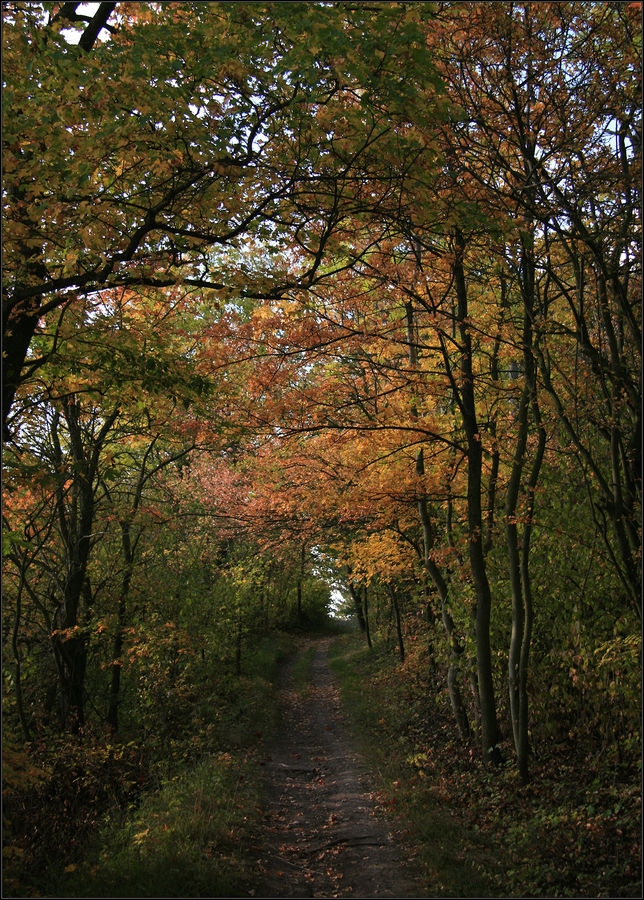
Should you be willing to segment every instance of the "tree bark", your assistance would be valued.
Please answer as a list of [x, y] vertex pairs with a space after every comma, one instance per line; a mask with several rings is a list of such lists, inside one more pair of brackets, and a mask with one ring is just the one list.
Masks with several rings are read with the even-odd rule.
[[359, 628], [361, 632], [366, 634], [367, 629], [365, 616], [363, 611], [363, 607], [359, 593], [352, 582], [349, 582], [349, 591], [354, 603], [354, 607]]
[[402, 633], [400, 612], [398, 600], [395, 590], [392, 584], [388, 583], [388, 589], [391, 599], [394, 616], [399, 654], [401, 661], [404, 661], [405, 657], [405, 651]]
[[476, 413], [471, 335], [468, 320], [468, 301], [463, 262], [465, 243], [461, 230], [456, 228], [454, 238], [454, 279], [457, 297], [457, 319], [459, 329], [461, 352], [460, 377], [460, 406], [467, 445], [467, 506], [470, 566], [476, 593], [476, 639], [478, 684], [481, 719], [481, 735], [484, 761], [494, 764], [500, 764], [499, 735], [492, 670], [490, 638], [491, 593], [487, 574], [483, 542], [483, 521], [481, 495], [482, 479], [482, 448]]
[[111, 684], [107, 722], [113, 734], [118, 731], [122, 665], [121, 656], [123, 645], [124, 631], [127, 618], [127, 601], [129, 594], [134, 565], [134, 553], [131, 538], [131, 524], [128, 520], [121, 522], [121, 540], [124, 563], [124, 569], [121, 586], [117, 616], [117, 624], [113, 643], [111, 673]]
[[[81, 424], [81, 404], [75, 397], [71, 396], [64, 401], [63, 414], [68, 428], [72, 482], [68, 509], [61, 481], [56, 490], [57, 513], [66, 556], [66, 571], [63, 586], [63, 596], [53, 640], [53, 647], [59, 673], [61, 694], [61, 720], [63, 727], [71, 726], [76, 731], [84, 725], [84, 690], [87, 653], [87, 641], [78, 621], [91, 547], [91, 535], [95, 509], [94, 487], [102, 446], [118, 414], [118, 406], [107, 418], [89, 446], [85, 444]], [[55, 412], [50, 433], [61, 480], [69, 475], [62, 452], [59, 434], [60, 412]]]

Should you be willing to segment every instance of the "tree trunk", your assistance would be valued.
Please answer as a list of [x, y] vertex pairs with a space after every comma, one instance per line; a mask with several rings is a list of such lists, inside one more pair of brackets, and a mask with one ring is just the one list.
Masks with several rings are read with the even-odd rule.
[[483, 542], [483, 521], [481, 495], [482, 479], [482, 449], [476, 414], [471, 336], [468, 321], [468, 302], [463, 263], [465, 242], [460, 230], [456, 229], [455, 236], [454, 279], [457, 297], [457, 319], [460, 333], [461, 363], [460, 407], [467, 444], [467, 505], [470, 567], [476, 592], [476, 642], [478, 683], [481, 719], [481, 732], [483, 759], [493, 764], [500, 764], [499, 736], [492, 670], [490, 636], [491, 593], [487, 575]]
[[3, 351], [2, 382], [3, 440], [7, 441], [12, 437], [8, 423], [8, 419], [15, 396], [16, 391], [20, 383], [21, 375], [29, 347], [33, 338], [38, 321], [38, 302], [35, 300], [29, 305], [35, 309], [34, 313], [26, 312], [12, 316], [10, 307], [3, 302]]
[[118, 717], [120, 701], [121, 677], [122, 664], [120, 659], [123, 647], [123, 637], [127, 614], [127, 602], [133, 573], [134, 561], [134, 553], [131, 538], [131, 523], [124, 520], [121, 524], [121, 538], [124, 566], [117, 617], [117, 625], [113, 643], [111, 673], [111, 685], [107, 721], [113, 734], [118, 731]]
[[122, 664], [120, 659], [123, 646], [123, 632], [126, 614], [126, 601], [123, 595], [119, 601], [117, 621], [117, 628], [114, 638], [112, 650], [111, 677], [109, 703], [107, 721], [113, 736], [118, 732]]
[[370, 631], [369, 615], [368, 594], [368, 589], [366, 584], [363, 589], [364, 616], [365, 626], [365, 630], [368, 646], [371, 651], [373, 649], [372, 645], [372, 641]]
[[530, 544], [532, 531], [532, 522], [535, 491], [546, 447], [546, 432], [539, 420], [538, 445], [528, 485], [529, 496], [527, 518], [524, 529], [521, 562], [521, 574], [524, 603], [524, 624], [522, 645], [519, 660], [519, 745], [518, 750], [519, 768], [522, 778], [527, 781], [528, 777], [529, 733], [528, 668], [534, 616], [532, 588], [529, 567]]
[[529, 397], [530, 390], [526, 381], [519, 405], [517, 420], [518, 434], [513, 463], [506, 496], [505, 513], [506, 543], [507, 547], [512, 605], [512, 623], [508, 663], [510, 716], [515, 747], [522, 779], [527, 777], [527, 760], [521, 728], [522, 713], [522, 672], [521, 662], [526, 623], [521, 564], [521, 553], [516, 515], [520, 484], [527, 442]]
[[[66, 570], [58, 626], [53, 637], [53, 648], [59, 673], [61, 696], [61, 722], [64, 728], [70, 725], [76, 731], [85, 723], [84, 690], [87, 655], [86, 637], [80, 628], [79, 621], [82, 594], [86, 587], [86, 577], [91, 547], [91, 536], [94, 517], [94, 485], [103, 443], [118, 414], [118, 407], [107, 417], [91, 445], [83, 443], [85, 438], [81, 425], [81, 404], [72, 395], [64, 400], [63, 411], [68, 431], [71, 458], [64, 460], [59, 437], [60, 412], [54, 414], [50, 430], [55, 459], [60, 472], [60, 480], [56, 489], [56, 504], [60, 530], [66, 553]], [[62, 481], [71, 472], [72, 480], [68, 509]], [[71, 461], [71, 470], [66, 469]]]
[[[528, 669], [533, 617], [533, 607], [529, 565], [530, 542], [535, 493], [546, 443], [546, 434], [542, 424], [538, 403], [534, 356], [536, 342], [534, 330], [536, 270], [532, 232], [528, 231], [522, 238], [520, 275], [519, 280], [523, 305], [523, 324], [522, 343], [524, 376], [525, 380], [516, 416], [517, 439], [505, 504], [506, 534], [512, 602], [512, 626], [509, 650], [509, 700], [512, 731], [520, 776], [525, 783], [529, 779], [528, 758], [529, 752]], [[538, 444], [527, 487], [527, 508], [523, 532], [520, 537], [517, 519], [517, 508], [528, 438], [530, 408], [532, 408], [538, 429]], [[531, 175], [533, 168], [529, 150], [525, 168], [527, 191], [533, 191]]]
[[21, 584], [17, 594], [14, 624], [12, 632], [12, 647], [14, 658], [15, 685], [14, 685], [17, 709], [24, 737], [26, 741], [31, 741], [31, 731], [25, 715], [22, 688], [22, 660], [21, 653], [18, 643], [18, 637], [20, 626], [22, 593], [24, 581], [24, 569], [21, 573]]
[[447, 676], [447, 681], [450, 701], [461, 740], [466, 743], [470, 740], [471, 732], [466, 709], [458, 683], [459, 659], [463, 652], [463, 648], [458, 639], [448, 603], [448, 586], [440, 571], [434, 561], [429, 558], [425, 562], [441, 600], [441, 617], [449, 648], [450, 660]]
[[405, 657], [405, 651], [402, 633], [399, 605], [396, 593], [394, 587], [389, 582], [388, 588], [391, 599], [395, 622], [398, 648], [401, 661], [404, 661]]
[[349, 591], [354, 603], [354, 607], [359, 628], [361, 632], [366, 634], [367, 629], [365, 616], [363, 611], [363, 607], [359, 593], [355, 588], [352, 582], [349, 582]]
[[302, 580], [299, 576], [297, 581], [296, 602], [296, 615], [298, 624], [301, 624], [302, 620]]

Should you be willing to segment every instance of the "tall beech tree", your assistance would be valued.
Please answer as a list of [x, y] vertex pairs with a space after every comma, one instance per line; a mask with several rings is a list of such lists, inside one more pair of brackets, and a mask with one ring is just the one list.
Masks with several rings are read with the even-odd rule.
[[[175, 4], [102, 4], [87, 24], [75, 3], [4, 4], [3, 160], [4, 164], [4, 415], [7, 420], [18, 383], [38, 362], [27, 354], [40, 317], [86, 293], [114, 286], [191, 284], [218, 295], [278, 296], [294, 284], [314, 284], [336, 234], [344, 239], [342, 224], [349, 210], [366, 214], [396, 205], [407, 162], [417, 143], [400, 133], [396, 124], [434, 115], [439, 101], [418, 103], [417, 84], [426, 84], [436, 98], [437, 78], [423, 37], [431, 7], [394, 3], [372, 9], [358, 5], [189, 3]], [[299, 266], [291, 267], [286, 254], [270, 274], [248, 271], [242, 246], [253, 239], [262, 240], [271, 251], [299, 248]], [[78, 45], [69, 41], [68, 29], [83, 24]]]

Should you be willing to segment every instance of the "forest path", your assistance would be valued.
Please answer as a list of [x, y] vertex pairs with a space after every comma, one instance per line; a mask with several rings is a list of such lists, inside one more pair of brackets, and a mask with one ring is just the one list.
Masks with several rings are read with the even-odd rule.
[[[393, 838], [389, 825], [376, 813], [366, 766], [353, 747], [342, 720], [338, 687], [329, 667], [327, 654], [331, 639], [315, 640], [310, 687], [299, 693], [295, 690], [291, 673], [294, 660], [284, 667], [280, 688], [281, 694], [282, 720], [279, 736], [265, 760], [266, 798], [263, 833], [257, 836], [253, 849], [259, 873], [258, 883], [248, 893], [264, 898], [349, 897], [424, 897], [428, 895], [400, 845]], [[308, 643], [299, 652], [307, 652]]]

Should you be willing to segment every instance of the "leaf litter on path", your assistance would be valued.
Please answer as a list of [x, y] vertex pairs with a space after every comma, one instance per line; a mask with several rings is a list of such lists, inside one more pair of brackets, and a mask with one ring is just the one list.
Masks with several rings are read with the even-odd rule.
[[267, 898], [344, 897], [425, 897], [429, 894], [423, 887], [410, 856], [395, 839], [388, 824], [376, 812], [367, 770], [352, 745], [342, 721], [339, 694], [327, 660], [329, 639], [319, 639], [312, 662], [311, 686], [300, 695], [292, 688], [289, 666], [285, 667], [281, 686], [282, 722], [279, 736], [265, 760], [266, 802], [262, 832], [254, 840], [257, 882], [247, 892], [254, 896]]

